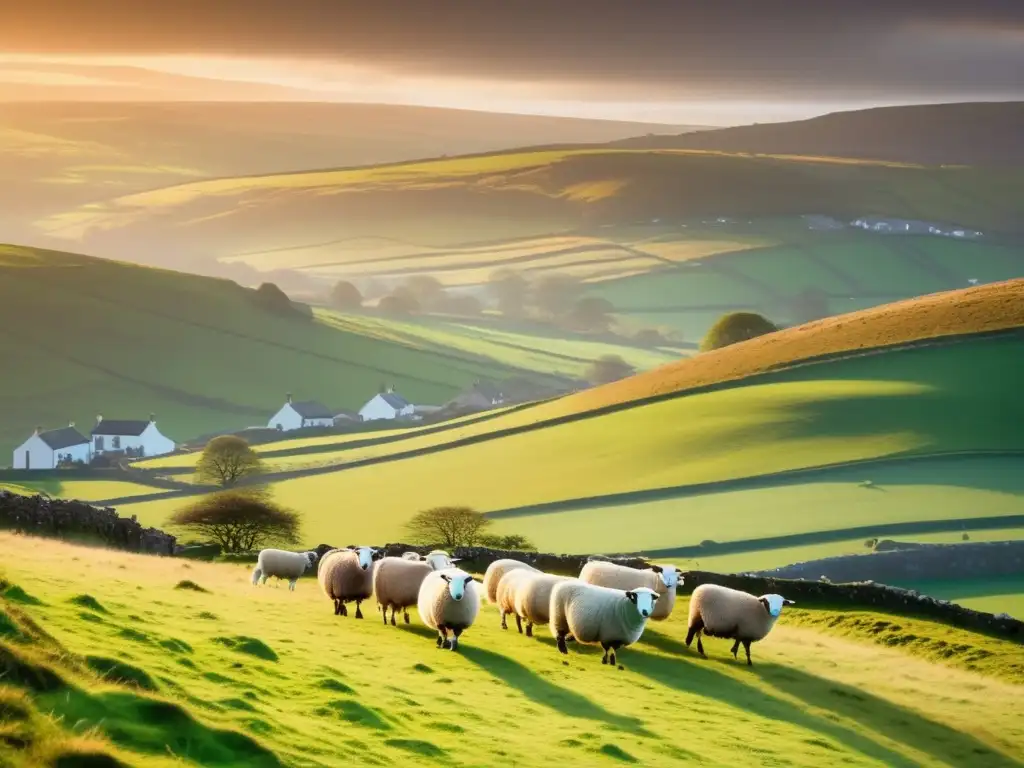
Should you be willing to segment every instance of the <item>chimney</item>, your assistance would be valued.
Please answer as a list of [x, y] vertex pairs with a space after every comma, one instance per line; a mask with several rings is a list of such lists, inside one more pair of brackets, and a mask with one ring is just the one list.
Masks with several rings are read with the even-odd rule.
[[42, 430], [41, 426], [36, 426], [35, 428], [34, 435], [39, 435], [42, 431]]
[[98, 424], [103, 421], [103, 417], [101, 414], [97, 414], [96, 419], [96, 423]]
[[394, 392], [394, 386], [390, 384], [387, 387], [386, 391], [389, 395], [390, 394]]
[[292, 401], [292, 394], [293, 393], [290, 392], [286, 393], [286, 403], [290, 404]]
[[156, 422], [155, 415], [154, 413], [151, 413], [149, 417], [150, 423], [154, 423]]
[[68, 426], [70, 427], [68, 428], [75, 428], [75, 423], [74, 421], [70, 421]]

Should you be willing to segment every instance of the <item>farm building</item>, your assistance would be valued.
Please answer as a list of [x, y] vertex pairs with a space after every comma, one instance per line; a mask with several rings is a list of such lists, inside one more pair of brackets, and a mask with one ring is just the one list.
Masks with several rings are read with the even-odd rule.
[[502, 404], [506, 402], [506, 397], [500, 386], [486, 380], [478, 380], [468, 388], [446, 403], [445, 407], [467, 408], [475, 410], [486, 410]]
[[389, 387], [383, 392], [376, 395], [360, 408], [359, 415], [365, 421], [384, 419], [393, 419], [401, 417], [410, 417], [415, 413], [415, 407], [410, 402], [400, 395], [394, 392], [393, 388]]
[[268, 427], [281, 431], [288, 431], [310, 427], [334, 427], [334, 414], [325, 406], [315, 401], [293, 402], [292, 395], [287, 393], [285, 405], [268, 421]]
[[31, 437], [14, 450], [12, 467], [16, 469], [33, 470], [55, 469], [63, 462], [81, 462], [87, 464], [91, 461], [91, 444], [89, 439], [78, 432], [73, 422], [68, 427], [45, 431], [37, 428]]
[[360, 416], [356, 411], [348, 409], [339, 409], [333, 416], [333, 422], [334, 426], [341, 426], [347, 424], [358, 422], [362, 420]]
[[149, 420], [108, 420], [98, 415], [96, 424], [91, 432], [92, 440], [92, 451], [94, 455], [113, 454], [123, 454], [128, 456], [149, 457], [172, 453], [176, 448], [174, 441], [163, 435], [156, 426], [155, 416], [151, 414]]

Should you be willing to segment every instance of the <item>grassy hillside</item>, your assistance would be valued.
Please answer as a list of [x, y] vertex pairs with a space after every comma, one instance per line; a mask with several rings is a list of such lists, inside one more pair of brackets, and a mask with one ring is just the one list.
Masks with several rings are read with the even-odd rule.
[[518, 146], [573, 142], [602, 142], [657, 130], [666, 131], [670, 126], [623, 122], [504, 114], [409, 106], [283, 102], [185, 102], [35, 101], [17, 103], [6, 97], [0, 126], [0, 220], [9, 226], [95, 200], [200, 178], [379, 163], [472, 152], [493, 151]]
[[[247, 567], [176, 562], [49, 543], [26, 549], [16, 537], [0, 534], [0, 552], [8, 576], [0, 614], [0, 654], [7, 672], [0, 683], [4, 720], [0, 759], [28, 764], [87, 765], [69, 754], [111, 755], [127, 766], [179, 766], [179, 758], [210, 766], [338, 766], [352, 763], [434, 765], [440, 760], [461, 765], [547, 763], [601, 765], [698, 762], [711, 766], [734, 766], [737, 760], [814, 767], [839, 761], [852, 766], [1015, 766], [1024, 746], [1024, 729], [1015, 709], [1021, 682], [1012, 662], [1017, 645], [901, 616], [897, 640], [913, 633], [915, 641], [886, 647], [873, 643], [870, 626], [893, 618], [869, 613], [847, 615], [789, 609], [768, 639], [756, 646], [753, 669], [729, 659], [727, 642], [708, 641], [708, 662], [682, 648], [686, 599], [671, 620], [647, 630], [638, 645], [620, 653], [624, 670], [605, 669], [591, 650], [560, 658], [543, 627], [535, 640], [500, 631], [494, 609], [485, 607], [456, 654], [439, 652], [413, 610], [411, 626], [384, 627], [371, 607], [365, 621], [335, 618], [313, 580], [303, 579], [296, 590], [250, 586]], [[205, 591], [174, 588], [187, 580]], [[940, 657], [939, 646], [957, 650]]]
[[981, 102], [876, 108], [835, 113], [795, 122], [761, 124], [705, 131], [691, 135], [661, 135], [637, 137], [614, 142], [617, 146], [648, 149], [658, 148], [695, 149], [774, 154], [806, 154], [930, 164], [978, 165], [995, 167], [1024, 166], [1024, 102]]
[[[1, 246], [0, 251], [0, 352], [6, 371], [0, 386], [4, 417], [0, 422], [0, 448], [6, 456], [39, 425], [53, 429], [74, 420], [87, 431], [98, 413], [108, 418], [144, 418], [155, 412], [162, 430], [177, 441], [218, 430], [266, 423], [290, 390], [299, 399], [318, 399], [333, 408], [358, 408], [387, 380], [416, 402], [440, 404], [479, 377], [502, 378], [524, 368], [526, 375], [546, 373], [556, 367], [578, 369], [578, 360], [564, 361], [551, 339], [538, 340], [542, 348], [531, 351], [528, 338], [514, 339], [522, 349], [482, 342], [475, 349], [445, 348], [443, 338], [427, 343], [424, 339], [392, 337], [336, 322], [279, 315], [255, 305], [252, 293], [231, 282], [56, 252]], [[648, 365], [670, 358], [670, 354], [634, 350], [635, 363]]]
[[825, 158], [736, 154], [682, 150], [647, 151], [590, 147], [501, 153], [361, 168], [205, 180], [109, 199], [40, 221], [41, 231], [114, 254], [121, 254], [141, 237], [223, 258], [272, 249], [304, 247], [352, 238], [384, 236], [430, 247], [457, 246], [475, 241], [551, 235], [598, 224], [727, 216], [744, 217], [822, 213], [848, 217], [877, 214], [955, 222], [985, 230], [1017, 230], [1024, 171], [965, 168], [946, 168]]

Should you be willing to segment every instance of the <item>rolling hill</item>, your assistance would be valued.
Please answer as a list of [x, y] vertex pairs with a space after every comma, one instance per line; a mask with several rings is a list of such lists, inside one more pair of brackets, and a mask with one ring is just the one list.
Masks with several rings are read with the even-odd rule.
[[691, 135], [650, 135], [611, 142], [616, 146], [640, 149], [693, 149], [764, 154], [810, 155], [855, 158], [933, 165], [973, 165], [999, 168], [1024, 166], [1024, 102], [979, 102], [888, 107], [839, 112], [800, 121], [742, 126], [706, 131]]
[[[265, 479], [282, 502], [305, 512], [309, 537], [327, 541], [339, 528], [364, 541], [400, 540], [403, 524], [418, 508], [464, 503], [491, 515], [499, 532], [523, 533], [549, 551], [676, 550], [705, 541], [740, 542], [781, 535], [793, 538], [784, 546], [843, 539], [843, 531], [895, 523], [930, 524], [945, 520], [950, 530], [971, 528], [971, 520], [1004, 516], [1003, 528], [1020, 527], [1019, 500], [1024, 481], [1018, 470], [1024, 445], [1017, 425], [1024, 419], [1015, 391], [1024, 371], [1024, 280], [931, 296], [821, 321], [703, 354], [610, 385], [438, 429], [352, 442], [327, 442], [264, 453], [273, 473]], [[177, 493], [116, 499], [123, 509], [156, 526], [202, 488]], [[373, 499], [375, 514], [322, 512], [318, 498]], [[189, 463], [175, 457], [139, 463], [139, 468], [188, 479]], [[766, 508], [802, 510], [781, 519], [763, 513]]]
[[618, 352], [644, 368], [675, 358], [673, 352], [520, 334], [497, 336], [456, 323], [434, 325], [433, 335], [393, 332], [365, 317], [279, 315], [255, 303], [253, 292], [228, 281], [57, 252], [0, 245], [0, 353], [6, 369], [0, 385], [4, 416], [0, 421], [0, 448], [6, 456], [39, 425], [51, 429], [73, 421], [87, 426], [99, 412], [110, 418], [142, 418], [155, 411], [165, 434], [179, 441], [216, 431], [266, 423], [288, 391], [303, 399], [318, 399], [332, 408], [358, 408], [388, 380], [417, 403], [441, 404], [476, 379], [524, 375], [540, 382], [552, 381], [552, 374], [579, 375], [587, 356]]
[[[1019, 644], [931, 621], [866, 611], [788, 608], [768, 638], [756, 645], [752, 670], [728, 658], [728, 643], [710, 640], [706, 662], [683, 647], [687, 598], [679, 597], [672, 619], [646, 629], [639, 643], [620, 652], [620, 669], [603, 667], [593, 649], [573, 649], [561, 658], [544, 628], [532, 639], [499, 630], [498, 614], [488, 605], [461, 639], [459, 653], [441, 653], [413, 609], [411, 625], [383, 626], [370, 607], [365, 622], [333, 617], [313, 578], [302, 579], [295, 590], [251, 587], [247, 566], [190, 562], [40, 541], [27, 548], [22, 538], [0, 533], [0, 665], [0, 764], [169, 768], [187, 763], [222, 768], [332, 767], [350, 765], [483, 765], [548, 763], [596, 766], [700, 763], [711, 767], [779, 763], [809, 768], [841, 762], [854, 768], [907, 767], [1013, 768], [1024, 745], [1024, 733], [1015, 702], [1020, 699]], [[872, 634], [882, 628], [889, 648]]]

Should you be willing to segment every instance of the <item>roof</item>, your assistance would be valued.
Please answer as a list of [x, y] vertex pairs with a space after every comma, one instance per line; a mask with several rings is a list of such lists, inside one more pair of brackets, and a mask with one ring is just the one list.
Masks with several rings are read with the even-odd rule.
[[82, 444], [88, 444], [89, 440], [76, 429], [72, 427], [67, 427], [59, 429], [46, 431], [38, 434], [39, 438], [49, 447], [53, 450], [58, 450]]
[[394, 392], [385, 392], [378, 395], [391, 406], [397, 410], [399, 410], [409, 406], [411, 404], [404, 397]]
[[112, 420], [102, 419], [91, 431], [91, 435], [118, 436], [140, 436], [151, 423], [149, 420]]
[[334, 415], [335, 418], [347, 418], [358, 419], [359, 415], [357, 411], [345, 408], [337, 409]]
[[326, 406], [314, 401], [304, 401], [302, 402], [294, 402], [290, 403], [291, 407], [304, 419], [333, 419], [333, 414]]

